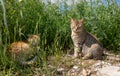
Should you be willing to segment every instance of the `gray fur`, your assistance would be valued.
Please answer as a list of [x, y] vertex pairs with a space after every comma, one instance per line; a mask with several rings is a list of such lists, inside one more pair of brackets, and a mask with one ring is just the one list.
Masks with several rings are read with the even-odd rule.
[[97, 59], [102, 59], [103, 49], [102, 45], [101, 44], [98, 39], [97, 39], [92, 35], [85, 30], [83, 26], [84, 19], [83, 21], [83, 19], [79, 20], [73, 20], [72, 18], [71, 23], [71, 30], [72, 32], [71, 37], [73, 41], [74, 47], [74, 58], [78, 57], [80, 51], [82, 53], [83, 57], [83, 59], [88, 59], [92, 58]]

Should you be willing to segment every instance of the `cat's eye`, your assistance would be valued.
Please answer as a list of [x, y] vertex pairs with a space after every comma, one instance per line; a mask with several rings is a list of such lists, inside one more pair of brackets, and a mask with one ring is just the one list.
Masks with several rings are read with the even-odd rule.
[[81, 24], [80, 24], [76, 27], [80, 28], [81, 26]]

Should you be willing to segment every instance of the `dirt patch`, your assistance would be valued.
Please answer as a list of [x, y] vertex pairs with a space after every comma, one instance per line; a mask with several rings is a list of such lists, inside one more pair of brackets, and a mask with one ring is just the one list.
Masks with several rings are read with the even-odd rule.
[[[83, 60], [79, 58], [77, 59], [72, 59], [69, 57], [63, 57], [59, 63], [60, 64], [55, 67], [56, 71], [55, 70], [53, 75], [56, 76], [120, 76], [120, 57], [118, 54], [117, 56], [112, 54], [111, 54], [109, 55], [104, 59], [102, 60], [92, 60], [94, 59], [87, 60]], [[50, 64], [49, 65], [53, 67], [55, 66], [51, 64]]]

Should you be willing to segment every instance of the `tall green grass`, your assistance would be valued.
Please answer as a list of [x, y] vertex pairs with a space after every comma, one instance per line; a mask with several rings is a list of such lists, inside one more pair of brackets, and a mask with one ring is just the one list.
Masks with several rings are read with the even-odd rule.
[[[114, 1], [113, 0], [111, 4], [111, 1], [107, 0], [109, 1], [107, 3], [109, 4], [104, 5], [100, 2], [97, 2], [101, 0], [98, 0], [98, 1], [89, 3], [85, 2], [77, 4], [75, 13], [77, 14], [75, 15], [77, 19], [78, 18], [85, 17], [85, 26], [88, 31], [94, 34], [99, 38], [102, 43], [104, 47], [115, 52], [118, 51], [120, 51], [120, 24], [119, 26], [120, 19], [119, 21], [120, 16], [119, 14], [120, 10], [120, 6]], [[98, 5], [95, 5], [96, 4]]]
[[[47, 60], [49, 56], [53, 56], [62, 55], [63, 51], [67, 51], [68, 49], [73, 47], [73, 46], [70, 34], [71, 34], [70, 27], [70, 18], [74, 18], [79, 19], [83, 17], [85, 18], [85, 29], [99, 38], [99, 39], [103, 45], [103, 47], [108, 49], [112, 51], [113, 52], [120, 52], [120, 7], [114, 0], [112, 3], [108, 0], [108, 4], [104, 5], [100, 0], [98, 0], [94, 2], [89, 2], [89, 3], [85, 1], [78, 3], [74, 5], [68, 6], [66, 2], [61, 3], [58, 5], [64, 5], [60, 8], [57, 4], [53, 4], [49, 2], [47, 3], [43, 3], [42, 1], [38, 0], [23, 0], [19, 2], [15, 0], [6, 0], [4, 2], [6, 13], [5, 12], [7, 22], [4, 22], [4, 12], [2, 4], [0, 3], [0, 52], [0, 70], [2, 67], [3, 75], [5, 71], [6, 72], [10, 72], [19, 68], [14, 68], [14, 62], [10, 61], [6, 54], [5, 53], [7, 50], [7, 46], [11, 43], [15, 41], [24, 40], [26, 40], [28, 34], [39, 34], [41, 39], [40, 44], [40, 49], [38, 63], [41, 68], [47, 71], [48, 71], [47, 66]], [[7, 23], [7, 26], [4, 24]], [[9, 68], [8, 67], [13, 69], [7, 69]]]

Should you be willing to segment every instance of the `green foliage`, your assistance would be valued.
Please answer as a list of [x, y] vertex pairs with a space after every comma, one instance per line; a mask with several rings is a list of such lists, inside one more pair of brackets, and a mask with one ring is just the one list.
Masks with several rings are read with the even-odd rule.
[[[85, 1], [83, 2], [78, 3], [75, 5], [68, 6], [66, 2], [64, 2], [64, 9], [63, 9], [59, 7], [58, 8], [58, 4], [51, 4], [50, 2], [46, 3], [41, 2], [43, 1], [37, 0], [23, 0], [20, 2], [19, 2], [16, 0], [5, 0], [4, 3], [5, 4], [6, 16], [8, 28], [5, 27], [4, 23], [2, 5], [0, 4], [0, 30], [0, 51], [4, 51], [2, 52], [0, 52], [0, 68], [2, 64], [4, 66], [8, 66], [8, 65], [11, 64], [9, 67], [13, 67], [14, 64], [12, 63], [14, 62], [9, 62], [9, 59], [5, 54], [7, 46], [12, 42], [22, 40], [26, 40], [28, 34], [39, 34], [40, 36], [41, 41], [40, 42], [40, 52], [39, 56], [41, 60], [38, 60], [38, 63], [41, 67], [41, 65], [46, 66], [42, 68], [46, 70], [47, 73], [47, 66], [42, 63], [48, 64], [47, 63], [48, 56], [52, 55], [55, 56], [58, 54], [62, 54], [63, 51], [67, 51], [65, 50], [72, 47], [70, 46], [73, 46], [71, 38], [70, 23], [70, 18], [74, 18], [79, 19], [83, 17], [85, 18], [85, 29], [99, 38], [105, 48], [112, 50], [114, 51], [112, 52], [120, 52], [120, 9], [119, 5], [115, 2], [111, 3], [108, 1], [108, 5], [105, 5], [100, 2], [97, 0], [96, 3], [91, 2], [89, 3]], [[59, 4], [59, 5], [63, 5], [61, 4], [63, 3]], [[6, 67], [3, 69], [8, 68]]]
[[92, 33], [98, 37], [102, 43], [104, 48], [106, 48], [113, 51], [114, 52], [120, 51], [120, 43], [119, 45], [120, 41], [120, 31], [118, 30], [120, 30], [119, 26], [120, 28], [119, 24], [120, 20], [119, 21], [120, 15], [119, 16], [120, 9], [119, 4], [118, 6], [116, 2], [111, 3], [111, 5], [109, 2], [107, 6], [106, 6], [102, 4], [95, 6], [96, 5], [91, 2], [91, 6], [90, 4], [87, 3], [89, 2], [80, 2], [82, 3], [78, 3], [73, 9], [74, 9], [76, 10], [71, 10], [75, 13], [72, 16], [79, 19], [82, 17], [86, 18], [85, 19], [85, 26], [86, 30]]

